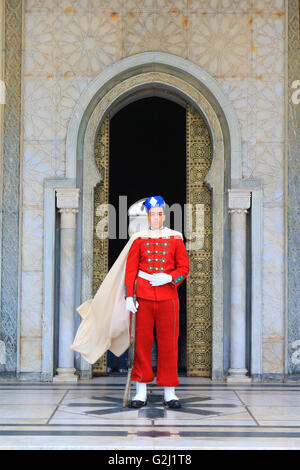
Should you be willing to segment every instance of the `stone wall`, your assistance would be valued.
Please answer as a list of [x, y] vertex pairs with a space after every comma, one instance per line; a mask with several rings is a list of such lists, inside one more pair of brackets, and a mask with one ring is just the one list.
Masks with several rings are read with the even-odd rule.
[[144, 51], [160, 51], [178, 55], [201, 66], [218, 81], [237, 113], [242, 133], [242, 156], [243, 178], [262, 179], [264, 185], [263, 222], [263, 374], [284, 374], [285, 349], [285, 305], [284, 301], [285, 253], [284, 211], [285, 137], [285, 4], [283, 0], [148, 0], [26, 0], [24, 23], [24, 113], [22, 178], [23, 182], [22, 194], [23, 214], [22, 237], [22, 293], [20, 307], [21, 329], [20, 372], [41, 372], [41, 337], [43, 258], [43, 181], [45, 177], [65, 176], [65, 138], [70, 115], [81, 93], [90, 81], [108, 66], [124, 57]]

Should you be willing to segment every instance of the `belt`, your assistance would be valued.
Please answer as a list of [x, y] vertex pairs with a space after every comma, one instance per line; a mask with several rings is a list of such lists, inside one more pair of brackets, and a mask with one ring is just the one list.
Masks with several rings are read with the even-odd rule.
[[138, 276], [149, 281], [153, 279], [153, 275], [149, 273], [145, 272], [141, 270], [139, 270], [137, 274], [137, 276]]

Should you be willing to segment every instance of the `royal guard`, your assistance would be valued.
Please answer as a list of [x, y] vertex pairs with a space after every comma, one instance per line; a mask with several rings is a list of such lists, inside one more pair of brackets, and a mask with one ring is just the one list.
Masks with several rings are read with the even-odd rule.
[[[175, 393], [175, 387], [179, 385], [178, 376], [178, 347], [179, 325], [179, 302], [177, 286], [184, 281], [190, 271], [189, 260], [183, 240], [182, 234], [164, 227], [165, 215], [164, 211], [165, 203], [162, 197], [156, 196], [147, 198], [144, 203], [147, 212], [149, 227], [154, 236], [147, 238], [137, 238], [131, 246], [127, 259], [125, 277], [125, 288], [126, 308], [136, 316], [136, 336], [134, 362], [131, 379], [136, 382], [136, 394], [131, 403], [132, 407], [139, 408], [147, 404], [147, 383], [152, 382], [154, 378], [151, 361], [151, 354], [154, 337], [154, 325], [156, 330], [158, 354], [157, 363], [157, 385], [164, 387], [164, 404], [170, 408], [179, 408], [181, 405]], [[136, 304], [133, 299], [135, 279], [136, 281]]]
[[[139, 408], [147, 404], [147, 393], [146, 384], [154, 380], [151, 362], [151, 353], [153, 341], [153, 330], [155, 325], [158, 345], [157, 385], [164, 387], [164, 404], [171, 408], [179, 408], [181, 405], [175, 393], [175, 387], [179, 384], [178, 375], [179, 298], [178, 300], [177, 286], [183, 282], [189, 272], [189, 261], [181, 233], [164, 226], [165, 215], [164, 211], [165, 203], [161, 196], [153, 196], [146, 199], [144, 203], [147, 213], [149, 228], [137, 232], [132, 235], [102, 282], [93, 298], [87, 300], [76, 308], [82, 319], [73, 343], [69, 348], [79, 352], [86, 361], [93, 365], [108, 349], [119, 358], [130, 346], [130, 317], [136, 314], [136, 333], [134, 362], [131, 379], [136, 382], [136, 394], [131, 403], [132, 407]], [[133, 301], [134, 293], [138, 301]]]

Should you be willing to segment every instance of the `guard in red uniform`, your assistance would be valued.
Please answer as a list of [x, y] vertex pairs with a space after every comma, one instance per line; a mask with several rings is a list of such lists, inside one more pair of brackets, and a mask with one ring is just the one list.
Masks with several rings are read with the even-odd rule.
[[[181, 405], [175, 393], [175, 386], [179, 385], [178, 376], [178, 347], [179, 325], [179, 303], [177, 286], [184, 281], [190, 270], [189, 260], [181, 233], [173, 231], [173, 235], [166, 237], [164, 231], [163, 223], [165, 219], [164, 209], [165, 205], [163, 198], [159, 196], [147, 198], [144, 204], [148, 212], [149, 228], [157, 232], [157, 238], [137, 238], [133, 243], [128, 254], [125, 275], [125, 288], [126, 308], [134, 315], [137, 311], [136, 324], [136, 340], [134, 366], [132, 373], [132, 380], [136, 382], [136, 394], [131, 403], [132, 407], [139, 408], [147, 404], [147, 393], [146, 384], [154, 379], [151, 361], [151, 354], [154, 335], [154, 324], [156, 327], [156, 331], [158, 350], [157, 377], [157, 385], [164, 387], [164, 404], [171, 408], [179, 408]], [[136, 293], [137, 301], [135, 306], [133, 301], [134, 285], [136, 279]]]

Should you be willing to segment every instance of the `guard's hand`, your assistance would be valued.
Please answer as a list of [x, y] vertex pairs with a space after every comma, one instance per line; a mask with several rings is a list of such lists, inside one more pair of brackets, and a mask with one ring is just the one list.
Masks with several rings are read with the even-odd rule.
[[150, 282], [152, 286], [160, 286], [168, 283], [172, 281], [172, 277], [170, 274], [162, 273], [156, 273], [151, 276], [153, 276], [151, 281], [148, 282]]
[[132, 312], [132, 313], [136, 313], [139, 304], [136, 300], [136, 305], [134, 305], [133, 297], [127, 297], [126, 300], [126, 309]]

